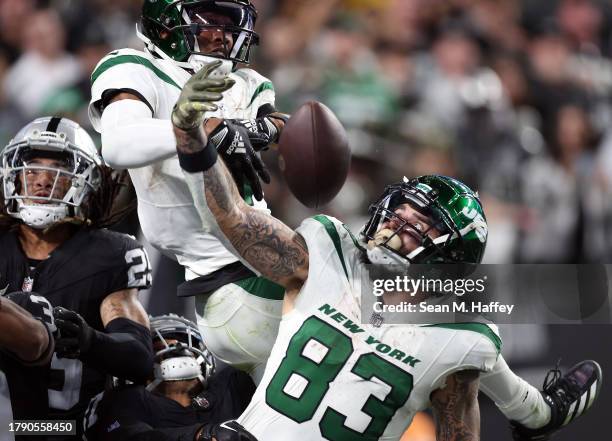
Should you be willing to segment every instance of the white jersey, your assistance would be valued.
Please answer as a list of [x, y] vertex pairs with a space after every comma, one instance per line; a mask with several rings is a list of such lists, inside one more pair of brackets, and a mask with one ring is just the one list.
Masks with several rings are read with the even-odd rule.
[[[176, 156], [147, 166], [128, 170], [138, 197], [138, 211], [141, 227], [146, 238], [152, 245], [163, 253], [178, 260], [186, 269], [187, 279], [208, 274], [238, 260], [213, 236], [205, 232], [177, 158]], [[182, 88], [191, 75], [170, 61], [156, 58], [147, 53], [130, 49], [123, 49], [112, 52], [100, 61], [92, 75], [92, 96], [89, 107], [89, 116], [96, 131], [101, 131], [101, 114], [95, 104], [101, 100], [105, 91], [121, 89], [136, 94], [146, 103], [153, 113], [153, 118], [170, 120], [172, 109], [178, 98]], [[210, 112], [207, 116], [233, 119], [254, 119], [261, 105], [274, 104], [274, 90], [271, 82], [251, 69], [240, 69], [230, 75], [236, 82], [232, 88], [224, 93], [217, 112]], [[257, 208], [267, 210], [265, 201], [258, 201], [247, 195], [246, 200]]]
[[461, 325], [362, 325], [360, 319], [360, 292], [361, 278], [367, 269], [360, 259], [360, 253], [347, 229], [335, 219], [320, 215], [304, 221], [297, 231], [306, 239], [309, 255], [309, 271], [307, 280], [296, 298], [294, 310], [282, 317], [278, 335], [261, 381], [251, 402], [238, 421], [258, 439], [269, 441], [285, 441], [290, 439], [346, 441], [388, 439], [398, 440], [417, 412], [428, 407], [430, 394], [445, 384], [445, 378], [450, 374], [463, 369], [491, 370], [497, 359], [501, 343], [495, 327], [477, 323]]

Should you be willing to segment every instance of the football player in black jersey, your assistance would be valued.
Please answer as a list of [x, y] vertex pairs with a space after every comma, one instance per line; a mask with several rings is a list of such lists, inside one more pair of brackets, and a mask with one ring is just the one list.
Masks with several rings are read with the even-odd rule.
[[256, 440], [235, 421], [226, 421], [238, 417], [247, 406], [255, 390], [255, 386], [249, 375], [230, 366], [214, 375], [214, 360], [204, 343], [199, 330], [195, 324], [184, 318], [172, 314], [151, 318], [151, 329], [155, 354], [155, 366], [153, 379], [146, 387], [142, 385], [131, 385], [119, 390], [102, 393], [93, 399], [87, 409], [83, 423], [86, 429], [86, 436], [89, 441], [157, 440], [162, 441], [209, 441], [213, 437], [218, 441], [243, 441]]
[[118, 184], [108, 168], [104, 167], [91, 138], [79, 125], [65, 118], [47, 117], [37, 119], [21, 129], [1, 153], [2, 173], [0, 180], [2, 191], [0, 217], [0, 285], [7, 291], [36, 292], [57, 307], [58, 326], [60, 337], [56, 342], [56, 352], [47, 366], [27, 368], [10, 360], [3, 360], [3, 366], [10, 392], [14, 419], [32, 419], [30, 403], [45, 403], [48, 410], [46, 419], [76, 420], [81, 418], [89, 400], [103, 390], [107, 374], [144, 382], [152, 368], [152, 352], [148, 318], [137, 297], [137, 289], [148, 287], [151, 279], [149, 262], [144, 250], [133, 238], [100, 228], [110, 219], [112, 203]]
[[[0, 349], [3, 353], [11, 355], [24, 365], [44, 365], [49, 361], [54, 349], [54, 341], [52, 333], [56, 330], [50, 303], [44, 298], [33, 293], [15, 293], [5, 297], [0, 295]], [[38, 315], [33, 309], [38, 311]]]
[[[0, 435], [8, 429], [9, 425], [13, 420], [11, 401], [5, 374], [5, 364], [11, 359], [11, 364], [19, 366], [43, 366], [49, 363], [54, 350], [54, 341], [52, 333], [56, 331], [50, 303], [44, 298], [33, 293], [13, 293], [6, 296], [0, 295]], [[41, 403], [29, 403], [31, 419], [43, 418], [46, 414], [46, 407]], [[16, 399], [27, 400], [25, 396]], [[0, 290], [1, 294], [5, 290]]]

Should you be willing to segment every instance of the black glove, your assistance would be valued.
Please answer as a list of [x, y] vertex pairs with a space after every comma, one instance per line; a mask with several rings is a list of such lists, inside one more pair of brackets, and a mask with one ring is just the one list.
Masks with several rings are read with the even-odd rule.
[[266, 116], [248, 120], [231, 120], [232, 123], [238, 124], [246, 128], [248, 132], [249, 139], [255, 151], [267, 150], [270, 144], [277, 143], [280, 135], [280, 131], [274, 123], [272, 117]]
[[87, 322], [77, 313], [62, 307], [55, 307], [53, 310], [56, 325], [59, 331], [59, 337], [56, 338], [55, 345], [57, 356], [65, 358], [79, 358], [88, 352], [90, 348], [95, 335], [95, 330], [87, 324]]
[[250, 141], [247, 129], [239, 125], [227, 120], [223, 120], [209, 135], [209, 141], [217, 150], [224, 160], [235, 181], [240, 192], [243, 197], [245, 179], [249, 183], [255, 198], [259, 200], [263, 199], [263, 192], [259, 178], [266, 183], [270, 183], [270, 176], [263, 163], [256, 153]]
[[214, 436], [215, 441], [256, 441], [258, 440], [242, 426], [234, 420], [230, 420], [219, 424], [209, 424], [204, 426], [195, 441], [212, 441]]
[[48, 300], [34, 292], [19, 292], [8, 293], [5, 297], [12, 301], [30, 313], [34, 317], [42, 321], [48, 326], [51, 333], [55, 333], [57, 329], [54, 319], [52, 306]]

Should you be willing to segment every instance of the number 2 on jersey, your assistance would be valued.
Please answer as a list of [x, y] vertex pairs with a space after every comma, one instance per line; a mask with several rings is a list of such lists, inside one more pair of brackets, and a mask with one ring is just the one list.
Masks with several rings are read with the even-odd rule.
[[[286, 355], [272, 379], [266, 390], [266, 403], [280, 413], [299, 423], [311, 420], [320, 404], [353, 352], [353, 344], [348, 336], [319, 318], [312, 316], [305, 321], [289, 343]], [[319, 427], [324, 438], [333, 441], [358, 440], [376, 440], [381, 436], [395, 413], [408, 400], [413, 384], [412, 375], [373, 353], [366, 353], [359, 357], [350, 372], [368, 382], [374, 377], [391, 388], [383, 401], [371, 394], [360, 410], [372, 418], [364, 432], [358, 432], [344, 425], [347, 416], [328, 406], [319, 422]]]

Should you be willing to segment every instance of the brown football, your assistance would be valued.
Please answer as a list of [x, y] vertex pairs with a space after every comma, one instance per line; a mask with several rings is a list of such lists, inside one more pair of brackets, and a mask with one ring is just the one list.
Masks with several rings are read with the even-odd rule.
[[311, 208], [318, 208], [328, 203], [335, 197], [342, 187], [348, 174], [350, 164], [351, 154], [345, 129], [331, 110], [320, 102], [310, 101], [300, 107], [290, 118], [283, 130], [279, 142], [279, 166], [291, 191], [300, 202]]

